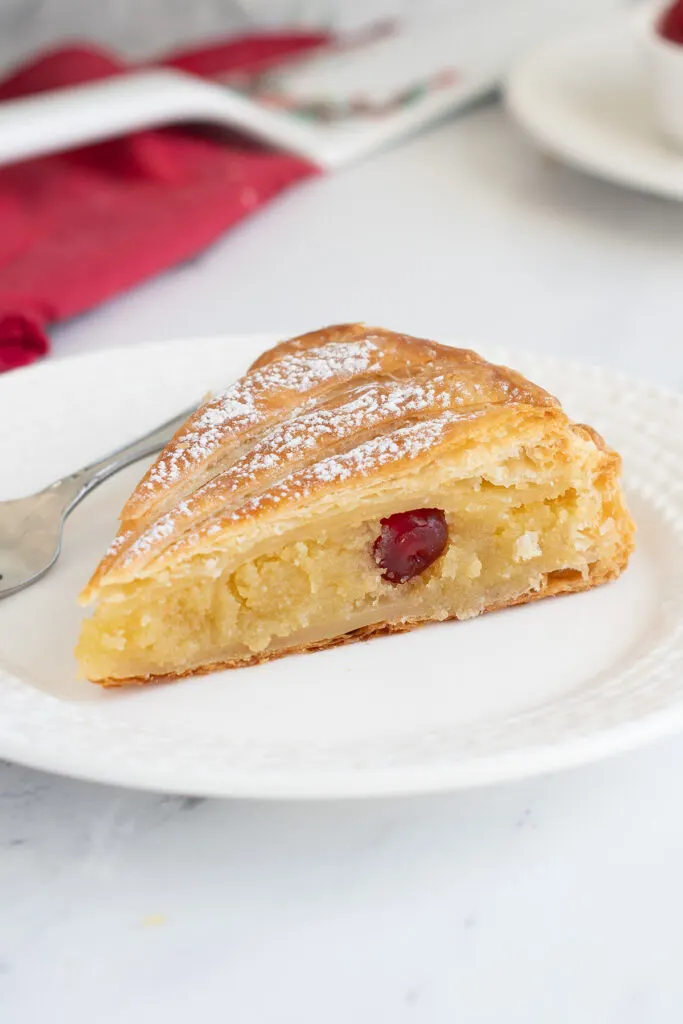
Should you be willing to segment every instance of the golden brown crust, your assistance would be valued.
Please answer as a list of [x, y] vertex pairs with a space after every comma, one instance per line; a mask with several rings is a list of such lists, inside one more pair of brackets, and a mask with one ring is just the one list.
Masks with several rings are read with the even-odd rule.
[[[108, 689], [132, 685], [149, 685], [167, 683], [194, 676], [258, 665], [294, 654], [313, 653], [357, 642], [364, 642], [375, 638], [408, 632], [430, 624], [438, 625], [439, 621], [431, 619], [415, 619], [395, 623], [381, 622], [330, 638], [307, 644], [302, 644], [254, 654], [246, 658], [214, 662], [182, 672], [143, 677], [115, 678], [97, 680], [98, 684]], [[585, 578], [579, 573], [562, 571], [546, 574], [540, 587], [532, 592], [524, 594], [514, 599], [491, 604], [483, 609], [481, 615], [526, 604], [549, 597], [556, 597], [589, 590], [617, 579], [627, 566], [630, 553], [630, 545], [626, 544], [616, 560], [607, 563], [601, 562], [591, 566], [590, 574]], [[453, 621], [454, 617], [450, 618], [442, 621]]]
[[94, 573], [82, 600], [92, 601], [101, 585], [123, 582], [143, 573], [163, 555], [170, 564], [183, 557], [211, 532], [229, 532], [245, 520], [303, 506], [342, 480], [347, 489], [373, 475], [380, 479], [410, 461], [415, 464], [433, 457], [439, 446], [469, 437], [475, 420], [483, 426], [514, 406], [522, 418], [554, 419], [562, 430], [570, 425], [557, 400], [513, 370], [492, 365], [470, 350], [458, 349], [359, 323], [326, 328], [279, 344], [262, 355], [246, 375], [191, 416], [147, 472], [122, 511], [120, 533]]

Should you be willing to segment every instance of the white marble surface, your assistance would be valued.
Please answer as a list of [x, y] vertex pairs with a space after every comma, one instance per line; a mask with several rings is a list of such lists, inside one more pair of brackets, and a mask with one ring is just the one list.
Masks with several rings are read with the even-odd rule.
[[[680, 812], [683, 736], [619, 759], [552, 778], [466, 794], [381, 802], [285, 805], [206, 801], [131, 793], [46, 776], [17, 767], [0, 766], [0, 1021], [4, 1024], [147, 1024], [229, 1020], [241, 1024], [371, 1024], [407, 1021], [436, 1024], [679, 1024], [683, 1014], [683, 817]], [[683, 207], [592, 181], [541, 158], [517, 133], [497, 106], [488, 105], [368, 164], [296, 189], [193, 262], [54, 332], [56, 356], [190, 333], [293, 330], [345, 318], [361, 318], [431, 335], [501, 341], [598, 362], [683, 388]]]

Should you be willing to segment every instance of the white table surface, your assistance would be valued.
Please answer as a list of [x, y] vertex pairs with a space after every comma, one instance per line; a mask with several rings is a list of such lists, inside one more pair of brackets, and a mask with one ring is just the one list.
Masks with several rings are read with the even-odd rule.
[[[473, 1024], [679, 1024], [683, 1016], [683, 736], [596, 766], [522, 784], [431, 798], [351, 803], [277, 804], [204, 801], [133, 793], [46, 776], [17, 766], [0, 765], [0, 1021], [4, 1024], [142, 1024], [229, 1021], [239, 1024]], [[495, 105], [487, 105], [373, 161], [291, 192], [194, 261], [54, 332], [55, 356], [188, 334], [305, 329], [344, 319], [362, 319], [430, 336], [504, 342], [609, 365], [683, 388], [683, 207], [620, 190], [552, 164], [533, 150]]]

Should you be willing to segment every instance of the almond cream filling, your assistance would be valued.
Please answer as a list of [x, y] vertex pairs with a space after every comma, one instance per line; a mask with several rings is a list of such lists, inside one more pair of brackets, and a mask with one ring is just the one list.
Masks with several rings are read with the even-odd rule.
[[548, 573], [570, 569], [586, 577], [597, 558], [612, 557], [620, 538], [599, 491], [591, 486], [578, 491], [559, 482], [508, 487], [479, 478], [462, 482], [458, 489], [410, 501], [410, 507], [440, 507], [446, 512], [450, 538], [444, 554], [418, 577], [396, 586], [385, 582], [372, 557], [372, 545], [380, 529], [379, 516], [354, 522], [350, 517], [310, 524], [291, 538], [278, 538], [277, 549], [256, 551], [237, 564], [225, 564], [220, 553], [202, 555], [185, 565], [182, 575], [143, 578], [105, 592], [93, 618], [85, 622], [77, 654], [89, 678], [114, 679], [185, 671], [214, 662], [252, 659], [254, 655], [315, 643], [376, 623], [472, 617], [491, 605], [506, 603], [540, 587]]

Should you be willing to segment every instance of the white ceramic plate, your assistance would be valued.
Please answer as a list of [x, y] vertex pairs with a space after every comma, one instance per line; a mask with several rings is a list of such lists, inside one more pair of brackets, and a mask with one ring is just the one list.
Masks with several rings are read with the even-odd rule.
[[[201, 794], [280, 797], [360, 795], [430, 791], [486, 783], [566, 767], [627, 748], [683, 726], [683, 398], [603, 372], [526, 355], [492, 352], [562, 396], [570, 413], [595, 425], [624, 453], [630, 501], [640, 529], [637, 555], [619, 582], [589, 593], [512, 610], [465, 623], [447, 623], [398, 636], [163, 686], [108, 693], [76, 678], [71, 652], [80, 620], [75, 597], [113, 534], [116, 514], [143, 467], [134, 467], [100, 487], [69, 519], [62, 558], [45, 580], [0, 604], [0, 756], [56, 772], [137, 787]], [[163, 420], [212, 387], [230, 382], [271, 340], [260, 337], [181, 341], [48, 363], [0, 377], [0, 499], [30, 492]]]
[[525, 58], [511, 73], [506, 84], [507, 104], [512, 114], [543, 148], [573, 166], [623, 185], [677, 199], [683, 199], [683, 155], [668, 147], [659, 135], [651, 109], [646, 65], [635, 30], [622, 20], [600, 31], [564, 37]]

